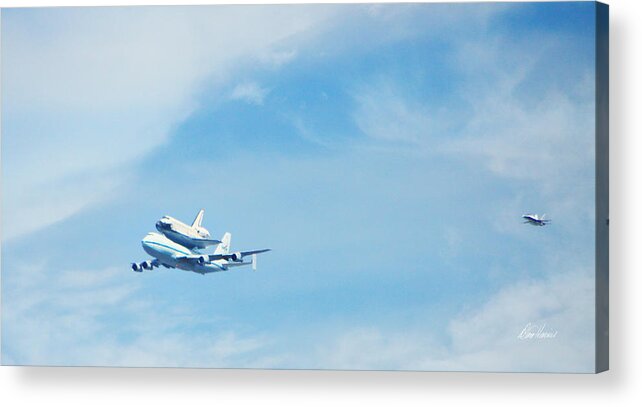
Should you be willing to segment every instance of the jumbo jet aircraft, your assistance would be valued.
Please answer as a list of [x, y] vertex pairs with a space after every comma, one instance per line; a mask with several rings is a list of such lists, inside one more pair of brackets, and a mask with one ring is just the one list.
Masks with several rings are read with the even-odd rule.
[[536, 226], [544, 226], [552, 220], [546, 219], [545, 220], [545, 215], [540, 216], [536, 214], [524, 214], [526, 215], [522, 215], [522, 217], [526, 221], [522, 223], [527, 223]]
[[[225, 233], [220, 243], [216, 248], [213, 254], [204, 254], [191, 250], [186, 247], [171, 240], [162, 234], [151, 232], [142, 239], [143, 249], [154, 259], [139, 263], [131, 263], [132, 270], [138, 272], [145, 270], [151, 270], [162, 265], [167, 268], [176, 268], [203, 274], [224, 271], [240, 266], [251, 265], [253, 270], [256, 270], [256, 255], [272, 249], [264, 249], [234, 252], [230, 253], [231, 233]], [[251, 256], [251, 261], [244, 261], [244, 257]]]
[[196, 216], [191, 226], [184, 223], [170, 216], [163, 216], [160, 220], [156, 222], [156, 229], [169, 239], [189, 249], [202, 249], [214, 245], [221, 244], [220, 240], [211, 239], [209, 231], [201, 225], [205, 209], [201, 209]]

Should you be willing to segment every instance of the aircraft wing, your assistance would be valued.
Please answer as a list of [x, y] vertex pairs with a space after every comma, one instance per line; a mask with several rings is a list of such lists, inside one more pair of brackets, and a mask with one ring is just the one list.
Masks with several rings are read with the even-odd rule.
[[[242, 251], [240, 252], [242, 256], [246, 256], [256, 254], [267, 252], [271, 250], [272, 249], [258, 249], [260, 250]], [[230, 256], [229, 254], [228, 256]]]
[[254, 250], [237, 252], [225, 254], [196, 254], [192, 255], [178, 256], [177, 259], [183, 259], [189, 261], [193, 261], [200, 262], [204, 260], [210, 262], [218, 260], [241, 260], [235, 258], [238, 252], [243, 257], [256, 254], [262, 253], [272, 250], [270, 249], [260, 249], [258, 250]]
[[236, 255], [239, 254], [243, 257], [257, 254], [266, 252], [272, 249], [259, 249], [257, 250], [243, 251], [224, 254], [215, 254], [207, 255], [210, 261], [221, 260], [219, 259], [230, 260], [234, 260], [236, 261], [241, 260], [236, 258]]
[[176, 256], [177, 261], [178, 260], [185, 260], [189, 262], [202, 262], [204, 261], [209, 262], [222, 259], [222, 255], [204, 254], [193, 254], [191, 255], [186, 255]]

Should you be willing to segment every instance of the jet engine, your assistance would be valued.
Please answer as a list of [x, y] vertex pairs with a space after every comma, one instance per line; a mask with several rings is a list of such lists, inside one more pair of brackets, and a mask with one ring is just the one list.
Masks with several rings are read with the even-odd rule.
[[202, 265], [208, 262], [209, 258], [206, 256], [200, 256], [198, 259], [198, 263]]
[[230, 260], [234, 261], [235, 262], [241, 262], [243, 257], [241, 253], [239, 252], [235, 252], [230, 255]]
[[139, 264], [135, 263], [132, 263], [131, 266], [132, 270], [136, 272], [142, 272], [142, 270]]
[[140, 264], [140, 267], [146, 270], [149, 270], [153, 268], [153, 264], [149, 261], [145, 261]]

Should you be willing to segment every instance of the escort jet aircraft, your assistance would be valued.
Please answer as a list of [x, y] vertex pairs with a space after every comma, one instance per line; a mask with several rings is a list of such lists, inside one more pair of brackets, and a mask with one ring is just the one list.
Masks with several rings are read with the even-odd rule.
[[540, 216], [536, 214], [524, 214], [526, 215], [522, 215], [522, 217], [526, 221], [522, 223], [527, 223], [536, 226], [544, 226], [552, 220], [546, 219], [545, 220], [545, 215]]
[[156, 229], [169, 239], [189, 249], [203, 249], [209, 246], [220, 244], [220, 240], [210, 239], [210, 232], [201, 225], [205, 209], [201, 209], [196, 216], [191, 226], [188, 225], [170, 216], [163, 216], [160, 220], [156, 222]]
[[[142, 239], [142, 246], [146, 253], [154, 258], [141, 263], [132, 263], [131, 267], [133, 271], [140, 272], [144, 270], [152, 270], [157, 267], [176, 268], [201, 274], [224, 271], [241, 266], [251, 265], [253, 270], [256, 270], [256, 255], [272, 249], [264, 249], [234, 252], [230, 252], [231, 233], [225, 233], [220, 243], [216, 248], [213, 254], [205, 254], [191, 250], [186, 247], [171, 240], [164, 235], [152, 231]], [[245, 257], [250, 257], [252, 261], [244, 261]]]

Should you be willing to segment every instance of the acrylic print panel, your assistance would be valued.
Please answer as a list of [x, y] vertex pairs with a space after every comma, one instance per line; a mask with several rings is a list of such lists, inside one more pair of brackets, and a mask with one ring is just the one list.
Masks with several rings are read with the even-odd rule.
[[605, 48], [597, 48], [600, 6], [592, 2], [565, 3], [477, 3], [69, 8], [2, 9], [2, 364], [19, 365], [467, 371], [594, 372], [603, 325], [597, 320], [596, 249], [596, 209], [596, 171], [601, 177], [596, 139], [598, 64]]

